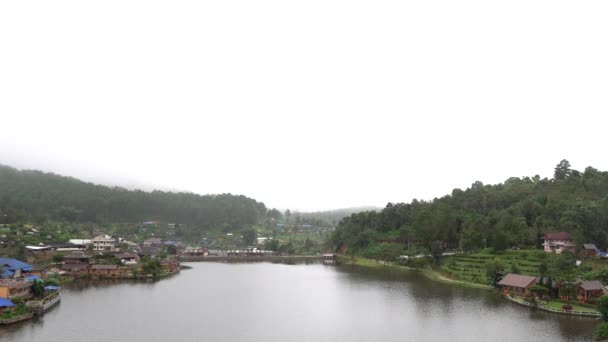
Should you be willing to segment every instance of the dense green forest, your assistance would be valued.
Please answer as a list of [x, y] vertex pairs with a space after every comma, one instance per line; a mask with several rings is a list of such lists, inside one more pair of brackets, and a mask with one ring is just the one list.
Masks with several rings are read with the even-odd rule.
[[443, 249], [461, 249], [467, 251], [493, 247], [496, 251], [520, 247], [539, 247], [544, 233], [556, 231], [569, 231], [579, 247], [582, 243], [594, 243], [604, 250], [608, 245], [608, 173], [588, 166], [583, 172], [572, 169], [568, 161], [563, 159], [556, 167], [553, 178], [528, 177], [507, 179], [503, 184], [485, 185], [478, 181], [466, 190], [454, 189], [451, 194], [431, 201], [414, 200], [410, 203], [388, 204], [382, 211], [368, 211], [354, 214], [340, 221], [329, 242], [337, 247], [346, 246], [354, 253], [376, 248], [384, 241], [402, 241], [404, 246], [415, 246], [419, 249], [431, 250], [438, 245]]
[[30, 222], [41, 223], [50, 220], [69, 222], [84, 222], [107, 223], [127, 222], [134, 223], [154, 220], [192, 225], [201, 229], [238, 229], [262, 222], [266, 217], [267, 210], [264, 204], [247, 197], [228, 194], [212, 195], [199, 195], [191, 193], [178, 193], [158, 191], [149, 192], [97, 185], [72, 178], [38, 171], [19, 170], [6, 166], [0, 165], [0, 223]]

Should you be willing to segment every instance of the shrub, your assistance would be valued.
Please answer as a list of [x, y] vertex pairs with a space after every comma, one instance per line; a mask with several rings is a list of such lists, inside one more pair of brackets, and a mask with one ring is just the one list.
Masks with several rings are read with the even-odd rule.
[[602, 318], [606, 323], [608, 320], [608, 296], [604, 295], [597, 300], [597, 306], [598, 310], [602, 314]]
[[600, 323], [596, 328], [594, 332], [594, 336], [597, 341], [608, 339], [608, 323]]
[[54, 277], [44, 278], [44, 283], [45, 285], [49, 285], [58, 286], [59, 284], [59, 280], [56, 278]]
[[547, 295], [549, 291], [548, 290], [546, 287], [539, 285], [533, 285], [530, 290], [534, 293], [541, 297], [543, 297]]
[[568, 304], [564, 304], [563, 306], [562, 304], [562, 309], [566, 311], [570, 311], [572, 310], [572, 306]]
[[64, 259], [64, 254], [62, 253], [57, 253], [52, 256], [52, 261], [56, 263], [59, 263], [63, 261]]
[[411, 261], [411, 267], [420, 269], [424, 268], [428, 265], [430, 264], [430, 260], [428, 258], [424, 258], [424, 257], [422, 258], [416, 258]]
[[547, 255], [547, 253], [542, 250], [533, 250], [529, 252], [529, 258], [531, 259], [542, 260], [546, 259]]
[[491, 255], [495, 254], [495, 249], [492, 247], [490, 247], [488, 248], [483, 249], [479, 252], [482, 254], [493, 254]]

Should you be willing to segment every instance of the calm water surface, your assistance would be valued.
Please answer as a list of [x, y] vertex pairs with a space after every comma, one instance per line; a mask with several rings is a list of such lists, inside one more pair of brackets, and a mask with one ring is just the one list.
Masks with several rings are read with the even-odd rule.
[[61, 304], [39, 320], [0, 329], [0, 340], [9, 342], [124, 341], [138, 342], [197, 341], [232, 342], [241, 341], [457, 341], [592, 341], [590, 334], [597, 321], [590, 319], [573, 318], [542, 312], [534, 312], [507, 302], [491, 292], [464, 288], [433, 282], [414, 272], [300, 264], [294, 265], [264, 263], [244, 264], [209, 263], [191, 263], [192, 269], [183, 271], [177, 276], [154, 283], [78, 284], [64, 290]]

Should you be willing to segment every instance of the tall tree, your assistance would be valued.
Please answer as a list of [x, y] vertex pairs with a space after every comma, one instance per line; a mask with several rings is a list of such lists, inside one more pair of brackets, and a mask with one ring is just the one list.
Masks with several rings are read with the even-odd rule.
[[571, 166], [568, 160], [564, 159], [563, 160], [559, 162], [555, 168], [554, 173], [554, 179], [559, 180], [563, 180], [565, 179], [572, 174]]

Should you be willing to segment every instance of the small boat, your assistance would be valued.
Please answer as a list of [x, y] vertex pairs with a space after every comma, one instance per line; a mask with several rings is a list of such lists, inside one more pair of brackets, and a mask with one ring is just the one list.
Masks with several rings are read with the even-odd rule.
[[328, 264], [335, 264], [336, 262], [336, 255], [334, 254], [324, 254], [323, 257], [323, 263]]

